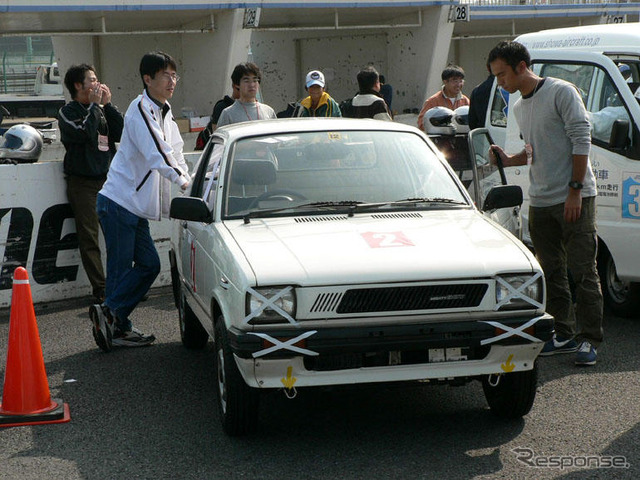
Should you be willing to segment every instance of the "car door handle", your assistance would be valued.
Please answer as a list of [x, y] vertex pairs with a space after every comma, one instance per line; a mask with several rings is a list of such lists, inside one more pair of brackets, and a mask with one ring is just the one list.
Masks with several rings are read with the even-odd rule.
[[220, 280], [220, 285], [223, 289], [228, 290], [230, 286], [229, 283], [229, 282], [225, 277], [221, 277]]

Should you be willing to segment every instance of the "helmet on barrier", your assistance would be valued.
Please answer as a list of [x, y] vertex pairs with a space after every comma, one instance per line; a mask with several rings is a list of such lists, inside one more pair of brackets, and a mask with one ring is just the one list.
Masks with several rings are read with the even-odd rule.
[[34, 128], [25, 124], [19, 124], [11, 127], [6, 131], [0, 144], [0, 158], [4, 158], [14, 160], [20, 163], [32, 163], [37, 162], [41, 154], [43, 146], [43, 139], [41, 134]]
[[428, 134], [441, 135], [454, 135], [456, 132], [455, 126], [452, 124], [452, 120], [454, 113], [451, 109], [444, 107], [438, 106], [430, 109], [426, 112], [424, 124], [426, 133]]
[[460, 106], [454, 110], [453, 115], [452, 123], [456, 128], [457, 133], [469, 133], [469, 106]]

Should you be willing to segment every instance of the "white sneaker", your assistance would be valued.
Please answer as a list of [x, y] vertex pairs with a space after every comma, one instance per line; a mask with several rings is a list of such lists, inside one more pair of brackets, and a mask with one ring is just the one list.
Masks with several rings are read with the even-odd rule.
[[116, 331], [113, 336], [112, 342], [114, 346], [136, 347], [149, 345], [155, 341], [155, 336], [152, 334], [145, 334], [133, 326], [131, 330], [126, 332]]

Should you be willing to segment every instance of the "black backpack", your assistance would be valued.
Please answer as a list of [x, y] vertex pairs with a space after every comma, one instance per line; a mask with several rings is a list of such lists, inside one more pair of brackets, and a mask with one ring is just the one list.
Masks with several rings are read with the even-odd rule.
[[353, 102], [353, 98], [349, 98], [340, 102], [339, 106], [341, 113], [342, 117], [354, 118], [352, 100]]

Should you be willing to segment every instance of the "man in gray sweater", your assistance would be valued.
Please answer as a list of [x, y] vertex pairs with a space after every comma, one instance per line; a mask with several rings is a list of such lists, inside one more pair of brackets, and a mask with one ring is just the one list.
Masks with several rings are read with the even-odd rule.
[[[508, 155], [498, 146], [491, 146], [500, 156], [505, 166], [529, 165], [530, 196], [529, 226], [534, 248], [545, 274], [547, 289], [547, 311], [555, 317], [555, 335], [543, 348], [541, 356], [578, 351], [575, 361], [576, 365], [596, 365], [597, 349], [603, 339], [602, 320], [602, 293], [596, 267], [597, 238], [595, 216], [596, 182], [588, 156], [591, 144], [589, 120], [583, 103], [575, 86], [560, 79], [539, 77], [530, 68], [531, 62], [528, 50], [519, 42], [501, 42], [490, 52], [487, 63], [499, 86], [511, 93], [518, 91], [523, 95], [512, 107], [526, 147], [518, 154]], [[567, 268], [575, 283], [576, 304], [575, 311], [568, 280]], [[576, 317], [580, 322], [580, 328], [576, 330]]]
[[274, 110], [268, 105], [258, 102], [256, 98], [258, 93], [261, 80], [261, 72], [258, 66], [253, 63], [248, 62], [246, 63], [238, 64], [234, 69], [231, 76], [233, 87], [239, 89], [239, 98], [230, 106], [223, 110], [218, 120], [217, 127], [235, 123], [276, 118]]

